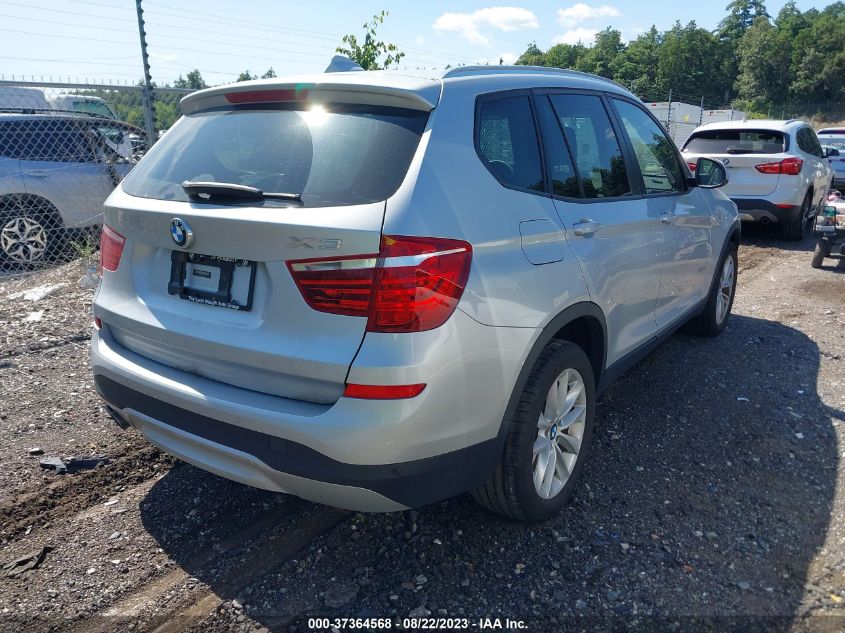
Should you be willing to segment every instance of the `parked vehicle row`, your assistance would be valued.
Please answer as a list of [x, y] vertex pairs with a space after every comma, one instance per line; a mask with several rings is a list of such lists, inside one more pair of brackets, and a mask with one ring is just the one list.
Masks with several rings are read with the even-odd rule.
[[701, 157], [692, 178], [676, 147], [636, 97], [613, 82], [578, 72], [518, 67], [460, 67], [435, 78], [385, 72], [349, 72], [233, 84], [193, 93], [182, 100], [183, 116], [106, 200], [101, 253], [103, 277], [94, 305], [96, 326], [91, 347], [95, 384], [119, 425], [136, 427], [152, 443], [201, 468], [244, 483], [356, 510], [387, 511], [418, 506], [471, 490], [482, 505], [519, 521], [541, 521], [560, 510], [572, 492], [589, 452], [597, 394], [679, 326], [712, 337], [726, 327], [734, 295], [740, 228], [736, 205], [717, 189], [727, 178], [722, 163]]

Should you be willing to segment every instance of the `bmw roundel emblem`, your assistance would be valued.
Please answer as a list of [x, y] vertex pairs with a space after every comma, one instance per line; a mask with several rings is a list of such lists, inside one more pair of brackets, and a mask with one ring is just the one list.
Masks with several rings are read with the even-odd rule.
[[183, 248], [187, 248], [193, 243], [194, 235], [188, 223], [180, 218], [173, 218], [170, 223], [170, 233], [173, 240], [176, 245]]

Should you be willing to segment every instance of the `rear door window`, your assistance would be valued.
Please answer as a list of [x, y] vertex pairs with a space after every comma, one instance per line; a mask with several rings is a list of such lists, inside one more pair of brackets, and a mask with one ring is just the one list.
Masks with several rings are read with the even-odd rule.
[[582, 198], [583, 194], [577, 172], [572, 157], [572, 151], [568, 145], [576, 143], [573, 136], [568, 142], [563, 135], [563, 131], [552, 108], [547, 95], [538, 95], [535, 99], [542, 133], [543, 145], [548, 166], [548, 171], [551, 182], [552, 192], [555, 196], [571, 198]]
[[686, 190], [685, 177], [673, 143], [663, 131], [645, 111], [629, 102], [617, 99], [612, 99], [632, 146], [642, 177], [645, 194], [681, 192]]
[[[303, 206], [310, 207], [364, 204], [386, 200], [397, 190], [407, 172], [428, 119], [428, 113], [415, 110], [361, 105], [329, 105], [300, 109], [284, 107], [250, 107], [203, 112], [182, 118], [129, 174], [122, 185], [127, 194], [147, 198], [183, 201], [190, 199], [180, 185], [185, 181], [220, 182], [251, 186], [269, 193], [292, 193], [301, 195]], [[287, 204], [266, 199], [264, 205]]]
[[602, 101], [599, 96], [576, 94], [552, 94], [550, 98], [568, 146], [573, 155], [581, 187], [585, 198], [610, 198], [632, 195], [632, 190], [620, 145]]
[[778, 154], [787, 150], [786, 137], [781, 132], [768, 130], [749, 130], [723, 129], [721, 130], [707, 130], [694, 133], [683, 147], [685, 151], [704, 154]]
[[528, 95], [514, 96], [483, 100], [480, 104], [476, 136], [477, 149], [489, 170], [504, 185], [512, 188], [537, 191], [543, 191], [544, 187], [539, 148], [533, 116]]

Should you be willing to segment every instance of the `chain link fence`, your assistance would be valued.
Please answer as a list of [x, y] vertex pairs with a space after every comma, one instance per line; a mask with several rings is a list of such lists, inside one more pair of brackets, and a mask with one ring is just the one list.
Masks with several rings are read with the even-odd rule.
[[[153, 131], [153, 139], [145, 128], [141, 87], [83, 84], [22, 84], [3, 80], [0, 84], [0, 278], [29, 273], [83, 256], [90, 257], [98, 250], [103, 201], [157, 138], [161, 128]], [[155, 107], [162, 112], [158, 120], [168, 126], [178, 117], [178, 98], [190, 91], [167, 89]]]

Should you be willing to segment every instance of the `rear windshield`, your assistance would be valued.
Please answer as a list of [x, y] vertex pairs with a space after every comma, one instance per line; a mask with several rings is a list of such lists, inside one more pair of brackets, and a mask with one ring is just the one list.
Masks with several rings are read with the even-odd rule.
[[[397, 190], [407, 171], [427, 121], [428, 113], [412, 110], [357, 105], [311, 106], [308, 110], [277, 106], [264, 108], [254, 107], [210, 111], [184, 117], [167, 132], [145, 160], [141, 161], [123, 181], [122, 188], [130, 195], [164, 200], [187, 201], [188, 197], [180, 185], [183, 181], [222, 182], [256, 187], [266, 192], [299, 194], [305, 207], [354, 205], [386, 200]], [[291, 204], [266, 199], [265, 204]]]
[[784, 152], [787, 148], [784, 135], [780, 132], [768, 130], [709, 130], [694, 133], [687, 141], [684, 147], [684, 151], [707, 154], [775, 154]]

